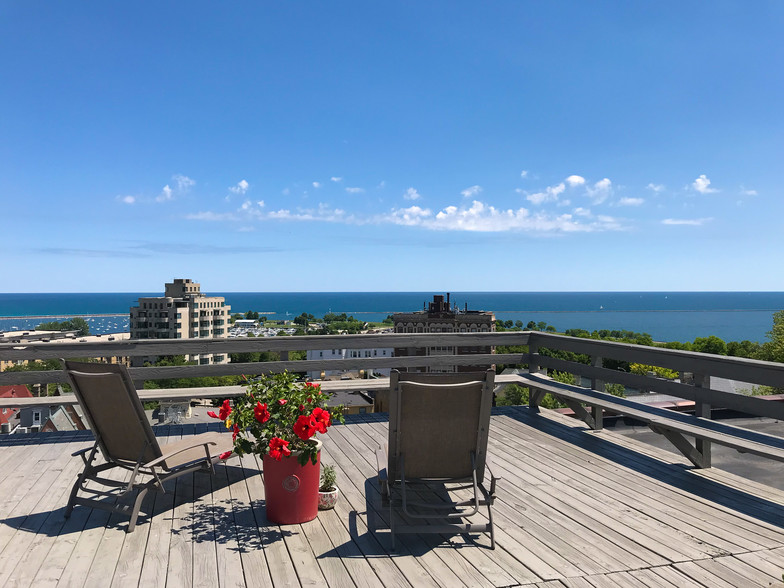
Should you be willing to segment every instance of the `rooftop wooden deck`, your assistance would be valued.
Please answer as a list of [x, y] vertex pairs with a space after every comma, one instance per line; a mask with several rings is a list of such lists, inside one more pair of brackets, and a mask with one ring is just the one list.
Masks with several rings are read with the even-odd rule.
[[[0, 439], [0, 586], [337, 586], [518, 586], [565, 587], [756, 586], [781, 585], [784, 568], [784, 493], [715, 469], [693, 470], [682, 458], [609, 431], [590, 432], [581, 423], [548, 411], [532, 416], [526, 407], [493, 409], [489, 450], [496, 475], [502, 476], [495, 511], [497, 549], [488, 550], [488, 537], [398, 536], [398, 551], [392, 554], [375, 479], [374, 448], [387, 438], [386, 414], [352, 417], [326, 434], [322, 459], [337, 465], [342, 496], [335, 510], [322, 512], [314, 522], [280, 528], [265, 521], [262, 479], [255, 458], [233, 459], [214, 478], [201, 474], [180, 478], [168, 493], [150, 496], [144, 510], [153, 516], [141, 519], [134, 534], [123, 532], [128, 520], [79, 506], [67, 522], [63, 517], [64, 504], [82, 461], [70, 454], [92, 442], [85, 432], [10, 436]], [[171, 439], [203, 430], [205, 426], [182, 425], [158, 428], [158, 436]]]

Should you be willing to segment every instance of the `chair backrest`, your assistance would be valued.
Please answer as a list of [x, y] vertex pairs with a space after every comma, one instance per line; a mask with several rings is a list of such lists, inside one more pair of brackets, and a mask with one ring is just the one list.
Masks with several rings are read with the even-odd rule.
[[135, 464], [140, 458], [143, 464], [161, 456], [161, 451], [143, 408], [134, 385], [125, 367], [118, 364], [91, 363], [70, 361], [63, 361], [65, 370], [74, 392], [95, 435], [106, 460], [124, 462]]
[[495, 371], [437, 374], [409, 373], [392, 370], [390, 380], [390, 414], [388, 460], [388, 474], [391, 481], [400, 480], [399, 457], [404, 456], [406, 477], [427, 479], [470, 478], [472, 474], [471, 452], [474, 452], [478, 481], [482, 481], [484, 474]]

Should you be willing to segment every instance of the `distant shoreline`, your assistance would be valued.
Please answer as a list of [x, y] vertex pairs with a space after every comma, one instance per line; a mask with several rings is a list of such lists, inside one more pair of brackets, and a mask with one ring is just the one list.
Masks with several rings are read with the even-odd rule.
[[0, 316], [0, 320], [34, 319], [38, 320], [41, 319], [53, 319], [65, 317], [79, 317], [83, 318], [92, 317], [127, 317], [130, 313], [120, 313], [98, 314], [91, 313], [89, 314], [79, 314], [63, 313], [65, 314], [32, 316], [27, 315], [11, 316]]

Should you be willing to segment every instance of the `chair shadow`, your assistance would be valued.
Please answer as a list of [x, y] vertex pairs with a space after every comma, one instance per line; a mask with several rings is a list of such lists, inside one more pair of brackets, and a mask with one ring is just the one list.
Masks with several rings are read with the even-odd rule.
[[[377, 476], [366, 478], [364, 486], [365, 506], [364, 514], [352, 509], [348, 514], [348, 531], [351, 539], [319, 555], [317, 559], [335, 557], [344, 558], [357, 558], [421, 556], [437, 548], [487, 548], [486, 544], [476, 541], [480, 535], [457, 534], [453, 536], [441, 534], [396, 534], [396, 549], [392, 549], [389, 519], [390, 515], [389, 508], [382, 505]], [[445, 501], [449, 499], [450, 494], [444, 485], [432, 485], [432, 496]], [[360, 525], [360, 518], [362, 514], [366, 515], [364, 523]], [[463, 541], [455, 541], [454, 537], [459, 535]], [[361, 526], [366, 531], [360, 532]], [[437, 519], [431, 522], [439, 523]]]
[[639, 474], [655, 479], [666, 484], [777, 527], [784, 528], [784, 510], [782, 504], [739, 489], [728, 486], [704, 476], [697, 475], [695, 467], [690, 465], [665, 463], [647, 455], [619, 445], [600, 435], [592, 434], [588, 428], [576, 428], [564, 425], [530, 411], [527, 406], [493, 408], [493, 415], [504, 415], [525, 425], [591, 452], [612, 462], [620, 464]]
[[[178, 494], [175, 485], [183, 482], [188, 476], [164, 482], [165, 493], [150, 491], [143, 501], [135, 532], [142, 533], [149, 531], [150, 525], [161, 520], [172, 521], [171, 534], [188, 536], [195, 542], [216, 542], [236, 551], [248, 551], [282, 539], [292, 534], [268, 521], [265, 514], [265, 504], [262, 499], [250, 503], [233, 497], [213, 502], [211, 494], [260, 474], [259, 470], [245, 469], [238, 465], [216, 465], [216, 476], [201, 472], [192, 473], [192, 488]], [[35, 512], [25, 515], [13, 516], [0, 520], [0, 524], [16, 530], [45, 535], [51, 537], [64, 536], [103, 527], [125, 532], [129, 517], [77, 504], [68, 520], [64, 517], [65, 505], [54, 509]], [[174, 519], [174, 508], [187, 503], [193, 503], [193, 507], [184, 516]], [[120, 501], [122, 505], [133, 502], [136, 492]]]

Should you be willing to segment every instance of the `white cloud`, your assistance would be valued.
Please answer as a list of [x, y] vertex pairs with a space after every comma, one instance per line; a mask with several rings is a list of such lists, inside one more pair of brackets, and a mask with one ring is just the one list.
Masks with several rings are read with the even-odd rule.
[[598, 181], [591, 187], [586, 185], [586, 189], [589, 196], [594, 204], [602, 204], [612, 193], [612, 182], [607, 178]]
[[744, 196], [757, 196], [758, 194], [759, 193], [755, 190], [751, 189], [746, 189], [742, 187], [741, 186], [740, 194]]
[[709, 222], [713, 219], [711, 218], [685, 219], [675, 219], [669, 218], [661, 221], [663, 225], [680, 226], [684, 225], [687, 226], [701, 226], [708, 222]]
[[566, 188], [563, 182], [553, 186], [547, 187], [544, 192], [541, 192], [527, 195], [526, 199], [536, 205], [539, 205], [545, 202], [557, 200], [560, 194], [564, 192]]
[[175, 174], [172, 178], [176, 186], [173, 188], [168, 184], [164, 186], [160, 194], [156, 197], [156, 201], [161, 202], [172, 200], [177, 196], [187, 193], [192, 186], [197, 183], [189, 177], [179, 174]]
[[641, 206], [644, 202], [644, 198], [623, 197], [618, 201], [618, 205], [623, 206]]
[[313, 181], [315, 182], [312, 182], [313, 187], [317, 189], [321, 187], [323, 185], [319, 182], [317, 181]]
[[167, 183], [163, 188], [159, 196], [155, 199], [159, 202], [162, 202], [170, 200], [173, 198], [173, 191]]
[[591, 216], [591, 212], [590, 209], [587, 209], [582, 207], [578, 207], [573, 210], [573, 214], [577, 216], [585, 216], [583, 217]]
[[403, 195], [404, 199], [411, 200], [417, 200], [422, 197], [421, 196], [415, 188], [411, 187], [409, 187]]
[[692, 188], [696, 191], [702, 194], [714, 193], [719, 191], [710, 187], [711, 181], [707, 178], [705, 174], [701, 174], [692, 184]]
[[347, 193], [354, 194], [363, 193], [366, 191], [362, 188], [358, 187], [346, 187], [345, 189]]
[[478, 185], [474, 185], [461, 191], [462, 196], [467, 198], [470, 197], [474, 197], [482, 191], [482, 187]]
[[239, 220], [237, 216], [233, 213], [228, 212], [226, 213], [219, 213], [212, 211], [203, 211], [201, 212], [187, 214], [185, 218], [189, 220], [212, 221], [232, 221]]
[[173, 177], [177, 185], [177, 190], [180, 192], [187, 192], [196, 182], [192, 179], [186, 176], [179, 174], [175, 174]]
[[229, 191], [235, 194], [242, 195], [246, 193], [249, 187], [249, 183], [244, 179], [240, 181], [236, 185], [228, 188]]
[[392, 213], [389, 215], [388, 220], [396, 224], [411, 226], [421, 224], [422, 220], [432, 216], [432, 212], [428, 209], [424, 209], [415, 205], [408, 208], [402, 209], [393, 209]]
[[126, 204], [131, 205], [135, 203], [136, 201], [136, 197], [131, 195], [128, 195], [124, 196], [117, 196], [117, 199], [122, 202]]
[[656, 193], [662, 192], [665, 188], [665, 185], [659, 184], [649, 183], [646, 188]]
[[340, 182], [344, 179], [341, 177], [334, 176], [329, 179], [333, 182]]
[[568, 183], [571, 188], [576, 186], [585, 184], [586, 180], [582, 176], [576, 175], [571, 175], [565, 179], [566, 183]]
[[529, 171], [527, 170], [522, 170], [520, 176], [520, 177], [524, 179], [528, 177]]
[[583, 223], [576, 220], [571, 214], [553, 215], [542, 213], [533, 214], [525, 208], [501, 210], [478, 201], [473, 201], [470, 207], [447, 206], [434, 216], [430, 210], [413, 207], [400, 211], [395, 211], [384, 220], [402, 225], [416, 226], [432, 230], [487, 232], [519, 231], [548, 233], [571, 232], [585, 232], [605, 230], [618, 230], [622, 228], [618, 222], [610, 217], [602, 217], [591, 223]]

